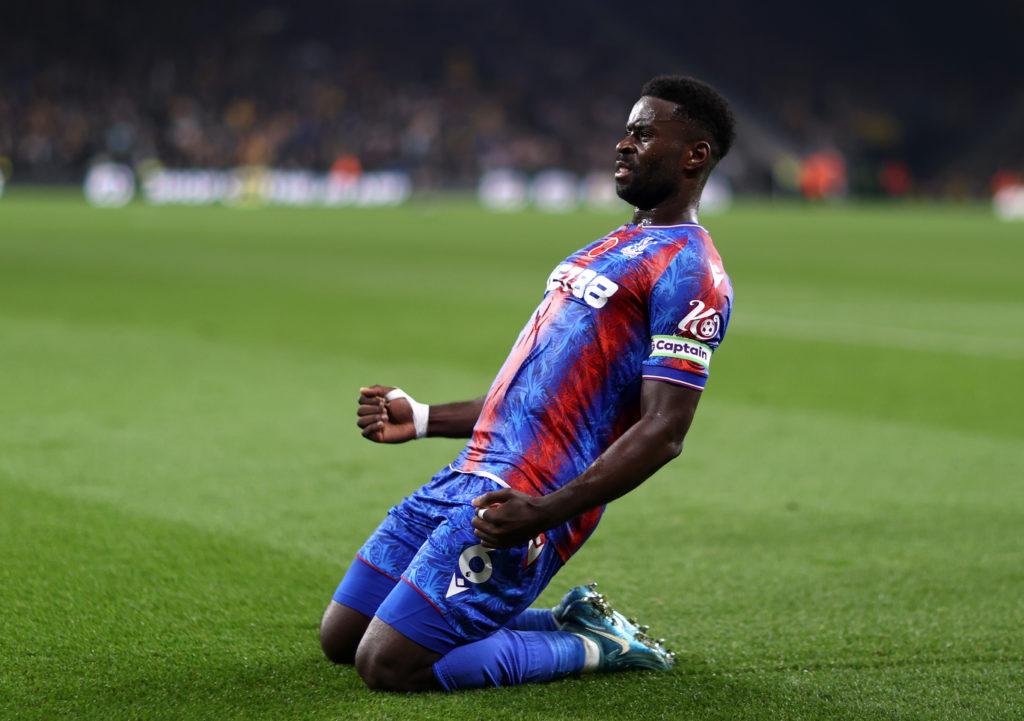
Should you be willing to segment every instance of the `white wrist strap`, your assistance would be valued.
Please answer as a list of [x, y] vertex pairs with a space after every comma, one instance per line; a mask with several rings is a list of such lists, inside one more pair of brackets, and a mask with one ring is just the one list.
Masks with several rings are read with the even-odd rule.
[[426, 436], [429, 416], [429, 405], [417, 402], [403, 390], [399, 388], [395, 388], [386, 394], [385, 400], [390, 401], [397, 399], [405, 399], [410, 404], [412, 411], [416, 438], [419, 439]]

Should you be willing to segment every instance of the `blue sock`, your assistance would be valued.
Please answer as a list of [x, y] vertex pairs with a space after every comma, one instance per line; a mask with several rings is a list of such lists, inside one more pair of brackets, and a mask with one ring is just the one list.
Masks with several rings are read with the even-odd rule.
[[518, 616], [510, 621], [505, 627], [510, 630], [529, 631], [558, 631], [559, 627], [555, 619], [551, 609], [537, 609], [531, 608], [525, 610]]
[[582, 639], [570, 633], [559, 632], [515, 631], [500, 629], [489, 638], [454, 648], [433, 665], [434, 673], [441, 686], [447, 691], [496, 686], [508, 686], [548, 681], [582, 671], [585, 655]]

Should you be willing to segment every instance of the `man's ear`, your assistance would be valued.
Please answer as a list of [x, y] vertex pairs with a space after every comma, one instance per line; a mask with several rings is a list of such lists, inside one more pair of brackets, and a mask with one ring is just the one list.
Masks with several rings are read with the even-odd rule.
[[690, 146], [683, 160], [684, 169], [688, 171], [696, 170], [708, 164], [711, 158], [711, 148], [707, 141], [701, 140]]

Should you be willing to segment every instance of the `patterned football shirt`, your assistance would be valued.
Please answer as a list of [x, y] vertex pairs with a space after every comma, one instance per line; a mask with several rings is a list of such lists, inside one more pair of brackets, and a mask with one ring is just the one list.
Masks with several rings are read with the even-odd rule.
[[[575, 478], [639, 418], [641, 385], [644, 379], [676, 384], [700, 391], [704, 389], [712, 356], [724, 337], [733, 303], [732, 285], [708, 232], [700, 225], [650, 226], [626, 224], [569, 256], [549, 275], [543, 299], [523, 329], [489, 390], [471, 438], [453, 464], [454, 470], [485, 475], [531, 495], [547, 495]], [[604, 508], [585, 513], [548, 534], [564, 561], [573, 554], [594, 529]]]

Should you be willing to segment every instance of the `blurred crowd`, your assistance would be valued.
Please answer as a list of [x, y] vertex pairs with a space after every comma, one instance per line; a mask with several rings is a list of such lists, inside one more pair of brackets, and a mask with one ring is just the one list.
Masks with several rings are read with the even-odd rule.
[[326, 169], [336, 162], [357, 162], [364, 169], [405, 169], [427, 185], [469, 184], [486, 168], [512, 167], [528, 171], [555, 166], [578, 170], [611, 166], [614, 145], [627, 108], [616, 99], [585, 91], [539, 105], [532, 99], [538, 94], [509, 78], [508, 82], [484, 83], [472, 58], [456, 52], [448, 53], [433, 77], [417, 78], [389, 72], [387, 64], [370, 49], [338, 51], [310, 41], [272, 56], [263, 48], [206, 48], [194, 55], [128, 64], [117, 74], [57, 58], [34, 68], [22, 91], [0, 97], [0, 154], [10, 157], [19, 174], [41, 180], [72, 180], [97, 156], [131, 164], [155, 161], [174, 167], [230, 167], [240, 165], [271, 165], [284, 168]]
[[[660, 71], [688, 72], [712, 80], [734, 101], [741, 122], [739, 143], [722, 170], [738, 189], [758, 192], [799, 191], [816, 197], [847, 192], [961, 194], [981, 193], [995, 172], [1014, 173], [1024, 167], [1024, 137], [1000, 124], [996, 109], [1024, 128], [1024, 90], [1017, 84], [998, 96], [967, 74], [922, 67], [926, 50], [887, 65], [872, 54], [877, 43], [856, 38], [832, 55], [799, 36], [800, 28], [787, 21], [792, 36], [767, 37], [751, 13], [734, 18], [735, 33], [750, 32], [750, 42], [722, 46], [715, 36], [665, 33], [640, 36], [612, 6], [575, 2], [552, 8], [527, 8], [513, 3], [477, 4], [442, 3], [432, 8], [383, 0], [379, 6], [318, 5], [122, 8], [100, 0], [82, 1], [0, 31], [0, 169], [15, 182], [78, 182], [89, 165], [102, 158], [132, 165], [217, 168], [253, 165], [324, 170], [334, 167], [406, 170], [417, 188], [468, 188], [489, 168], [530, 171], [556, 167], [578, 172], [609, 169], [628, 109], [642, 81]], [[667, 13], [666, 23], [684, 27], [684, 8]]]

